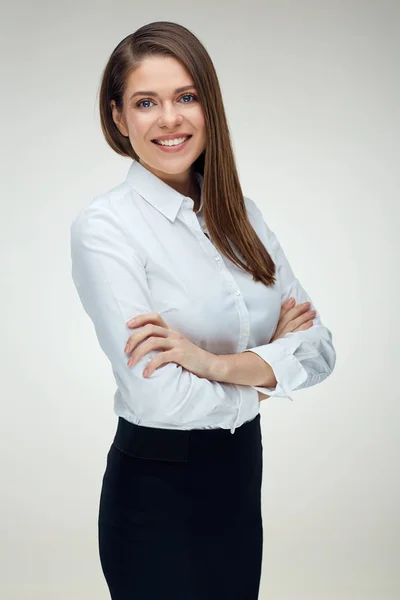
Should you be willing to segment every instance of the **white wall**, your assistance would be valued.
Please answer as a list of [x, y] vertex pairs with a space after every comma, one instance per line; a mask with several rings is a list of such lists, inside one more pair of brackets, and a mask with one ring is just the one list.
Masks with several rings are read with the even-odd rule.
[[215, 64], [223, 92], [244, 192], [261, 205], [266, 220], [276, 232], [299, 279], [311, 295], [334, 338], [338, 358], [334, 374], [322, 384], [295, 393], [293, 403], [279, 398], [263, 401], [261, 408], [264, 452], [263, 506], [264, 553], [260, 600], [394, 600], [400, 598], [399, 559], [399, 399], [399, 181], [399, 3], [350, 1], [202, 2], [83, 2], [14, 2], [4, 8], [0, 34], [2, 72], [1, 281], [2, 336], [1, 473], [0, 597], [9, 600], [101, 600], [109, 597], [97, 552], [97, 511], [105, 459], [117, 424], [113, 409], [114, 381], [109, 363], [97, 343], [91, 323], [81, 307], [70, 276], [69, 227], [73, 216], [95, 196], [125, 179], [130, 162], [113, 153], [102, 137], [98, 116], [97, 95], [101, 72], [112, 50], [122, 38], [153, 20], [173, 20], [191, 29], [205, 45]]

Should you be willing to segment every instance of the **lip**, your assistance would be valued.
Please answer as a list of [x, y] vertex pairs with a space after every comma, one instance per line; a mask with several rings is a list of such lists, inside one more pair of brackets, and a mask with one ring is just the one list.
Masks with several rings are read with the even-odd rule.
[[177, 138], [191, 136], [191, 134], [182, 132], [184, 133], [179, 133], [169, 134], [163, 135], [153, 139], [150, 141], [162, 141], [166, 140], [175, 139]]
[[[178, 152], [185, 148], [189, 143], [192, 137], [191, 135], [186, 141], [177, 145], [171, 146], [164, 146], [156, 143], [152, 141], [157, 148], [164, 152], [171, 153]], [[182, 136], [174, 136], [176, 137], [171, 139], [174, 139], [177, 137], [184, 137]]]

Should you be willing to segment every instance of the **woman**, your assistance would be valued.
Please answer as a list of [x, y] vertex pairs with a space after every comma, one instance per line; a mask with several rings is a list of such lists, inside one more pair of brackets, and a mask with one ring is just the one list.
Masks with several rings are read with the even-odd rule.
[[315, 385], [327, 378], [334, 368], [335, 356], [331, 332], [323, 325], [306, 291], [295, 277], [274, 232], [267, 226], [256, 203], [242, 194], [218, 80], [210, 58], [200, 41], [186, 28], [171, 22], [155, 22], [144, 26], [120, 42], [111, 55], [103, 73], [100, 94], [101, 127], [107, 142], [115, 152], [133, 159], [125, 181], [96, 198], [76, 216], [71, 226], [72, 276], [84, 308], [94, 325], [98, 341], [111, 363], [117, 386], [113, 401], [118, 423], [103, 479], [99, 511], [99, 549], [102, 568], [113, 599], [162, 600], [256, 600], [259, 591], [263, 541], [261, 510], [262, 451], [259, 400], [272, 396], [288, 397], [293, 390]]

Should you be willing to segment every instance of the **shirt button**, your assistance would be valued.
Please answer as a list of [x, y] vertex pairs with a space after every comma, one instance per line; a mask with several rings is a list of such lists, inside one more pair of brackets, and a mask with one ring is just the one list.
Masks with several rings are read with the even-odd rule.
[[218, 257], [217, 255], [215, 258], [216, 261], [219, 261], [220, 259], [219, 255]]
[[241, 293], [238, 289], [235, 293], [236, 295], [240, 295]]
[[247, 336], [248, 335], [248, 331], [244, 331], [243, 334], [243, 336]]

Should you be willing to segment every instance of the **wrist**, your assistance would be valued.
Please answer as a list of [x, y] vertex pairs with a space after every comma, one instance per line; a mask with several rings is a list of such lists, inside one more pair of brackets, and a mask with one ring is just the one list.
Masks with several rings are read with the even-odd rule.
[[276, 386], [277, 382], [273, 369], [270, 365], [253, 351], [223, 355], [213, 355], [210, 370], [210, 378], [219, 382], [273, 388]]
[[224, 360], [224, 356], [220, 355], [214, 354], [210, 352], [209, 355], [209, 368], [208, 379], [210, 380], [222, 382], [224, 378], [226, 371], [226, 364]]

